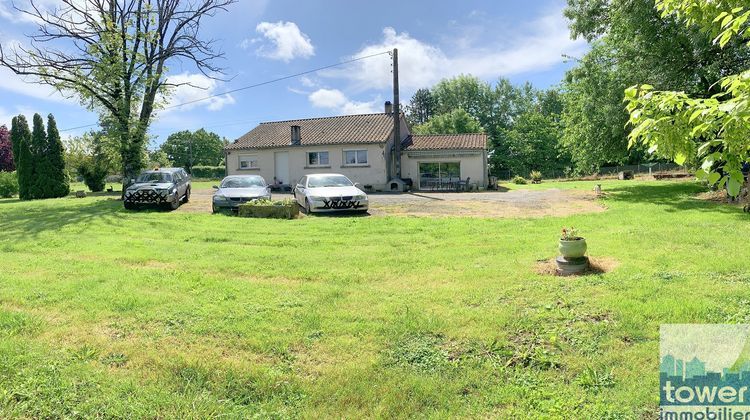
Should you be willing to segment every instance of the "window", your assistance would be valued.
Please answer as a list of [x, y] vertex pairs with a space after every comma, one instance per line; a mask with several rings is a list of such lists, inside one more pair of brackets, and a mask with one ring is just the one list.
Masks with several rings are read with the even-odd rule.
[[308, 152], [308, 166], [329, 166], [329, 154], [326, 150], [322, 152]]
[[173, 178], [171, 174], [162, 172], [146, 172], [139, 175], [136, 182], [141, 183], [171, 183]]
[[349, 165], [353, 166], [358, 165], [364, 165], [368, 164], [367, 150], [344, 150], [344, 165]]
[[245, 169], [243, 170], [251, 169], [255, 169], [259, 168], [258, 164], [258, 160], [256, 155], [248, 155], [244, 156], [239, 156], [239, 169]]

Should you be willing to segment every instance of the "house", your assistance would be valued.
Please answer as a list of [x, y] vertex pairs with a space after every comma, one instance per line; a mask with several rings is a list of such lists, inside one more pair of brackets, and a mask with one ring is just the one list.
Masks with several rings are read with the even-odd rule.
[[469, 184], [481, 189], [487, 186], [487, 136], [482, 134], [436, 135], [413, 135], [402, 113], [399, 117], [400, 144], [394, 145], [395, 120], [390, 102], [386, 102], [385, 112], [378, 113], [270, 122], [264, 122], [225, 148], [227, 175], [259, 174], [270, 184], [292, 185], [305, 174], [334, 172], [343, 174], [369, 191], [401, 190], [405, 184], [411, 184], [413, 188], [423, 190], [452, 189], [469, 179]]

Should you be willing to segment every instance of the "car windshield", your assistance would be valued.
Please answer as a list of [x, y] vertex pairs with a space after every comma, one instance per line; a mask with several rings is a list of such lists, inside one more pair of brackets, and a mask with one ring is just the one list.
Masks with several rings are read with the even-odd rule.
[[143, 173], [138, 176], [137, 182], [142, 183], [153, 182], [157, 183], [168, 182], [172, 182], [172, 175], [168, 173], [160, 172], [151, 172], [147, 173]]
[[345, 187], [353, 185], [351, 181], [346, 177], [342, 175], [329, 175], [327, 176], [320, 176], [310, 177], [308, 184], [308, 188], [331, 187]]
[[242, 188], [261, 187], [265, 187], [265, 181], [260, 177], [240, 177], [236, 178], [228, 178], [222, 181], [220, 188]]

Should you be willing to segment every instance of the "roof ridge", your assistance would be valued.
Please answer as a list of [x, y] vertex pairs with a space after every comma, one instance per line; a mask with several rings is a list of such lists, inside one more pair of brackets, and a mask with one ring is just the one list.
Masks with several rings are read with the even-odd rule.
[[268, 121], [260, 122], [259, 125], [274, 124], [285, 123], [297, 121], [308, 121], [315, 120], [332, 119], [336, 119], [350, 117], [370, 116], [379, 115], [389, 115], [384, 112], [379, 112], [375, 113], [369, 113], [351, 114], [334, 116], [320, 117], [314, 117], [294, 119], [283, 120], [275, 121]]
[[412, 137], [428, 137], [445, 136], [449, 136], [470, 135], [488, 135], [485, 133], [459, 133], [457, 134], [411, 134]]

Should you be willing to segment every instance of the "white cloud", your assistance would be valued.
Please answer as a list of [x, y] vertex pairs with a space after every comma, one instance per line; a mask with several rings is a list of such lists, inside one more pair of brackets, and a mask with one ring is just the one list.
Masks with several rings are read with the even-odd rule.
[[17, 75], [10, 70], [4, 67], [0, 67], [0, 90], [9, 91], [18, 94], [42, 100], [68, 104], [78, 104], [74, 99], [65, 97], [53, 87], [35, 82], [33, 77], [22, 77]]
[[233, 104], [237, 101], [229, 94], [222, 95], [203, 100], [203, 99], [216, 94], [220, 87], [221, 82], [201, 74], [191, 74], [187, 72], [175, 75], [172, 75], [167, 78], [167, 82], [171, 84], [180, 85], [173, 88], [168, 100], [166, 107], [173, 107], [179, 104], [187, 103], [187, 104], [176, 108], [168, 109], [165, 111], [180, 110], [184, 111], [203, 106], [210, 111], [216, 111], [221, 110], [224, 106]]
[[[584, 52], [587, 46], [583, 40], [570, 40], [566, 19], [556, 10], [489, 44], [486, 36], [476, 39], [469, 36], [453, 54], [448, 54], [440, 48], [417, 39], [405, 32], [400, 33], [391, 27], [384, 28], [382, 41], [364, 47], [352, 56], [361, 57], [399, 48], [399, 75], [401, 87], [408, 90], [429, 86], [444, 78], [464, 74], [470, 74], [487, 79], [527, 72], [545, 70], [563, 61], [563, 54], [578, 55]], [[388, 56], [358, 61], [343, 69], [324, 71], [324, 76], [351, 80], [356, 90], [389, 88], [392, 83], [391, 63]], [[483, 42], [486, 46], [476, 47], [478, 41]]]
[[369, 102], [361, 102], [349, 100], [344, 93], [337, 89], [319, 89], [308, 96], [309, 101], [314, 107], [323, 108], [334, 110], [341, 115], [360, 114], [373, 113], [378, 112], [378, 108], [379, 98]]
[[[307, 35], [300, 31], [299, 27], [293, 22], [288, 22], [280, 21], [275, 23], [267, 22], [261, 22], [256, 27], [256, 31], [269, 41], [271, 45], [266, 44], [257, 49], [257, 53], [262, 56], [272, 59], [288, 62], [297, 57], [306, 58], [313, 56], [315, 52], [315, 49]], [[261, 41], [259, 38], [244, 40], [241, 45], [246, 48]]]

